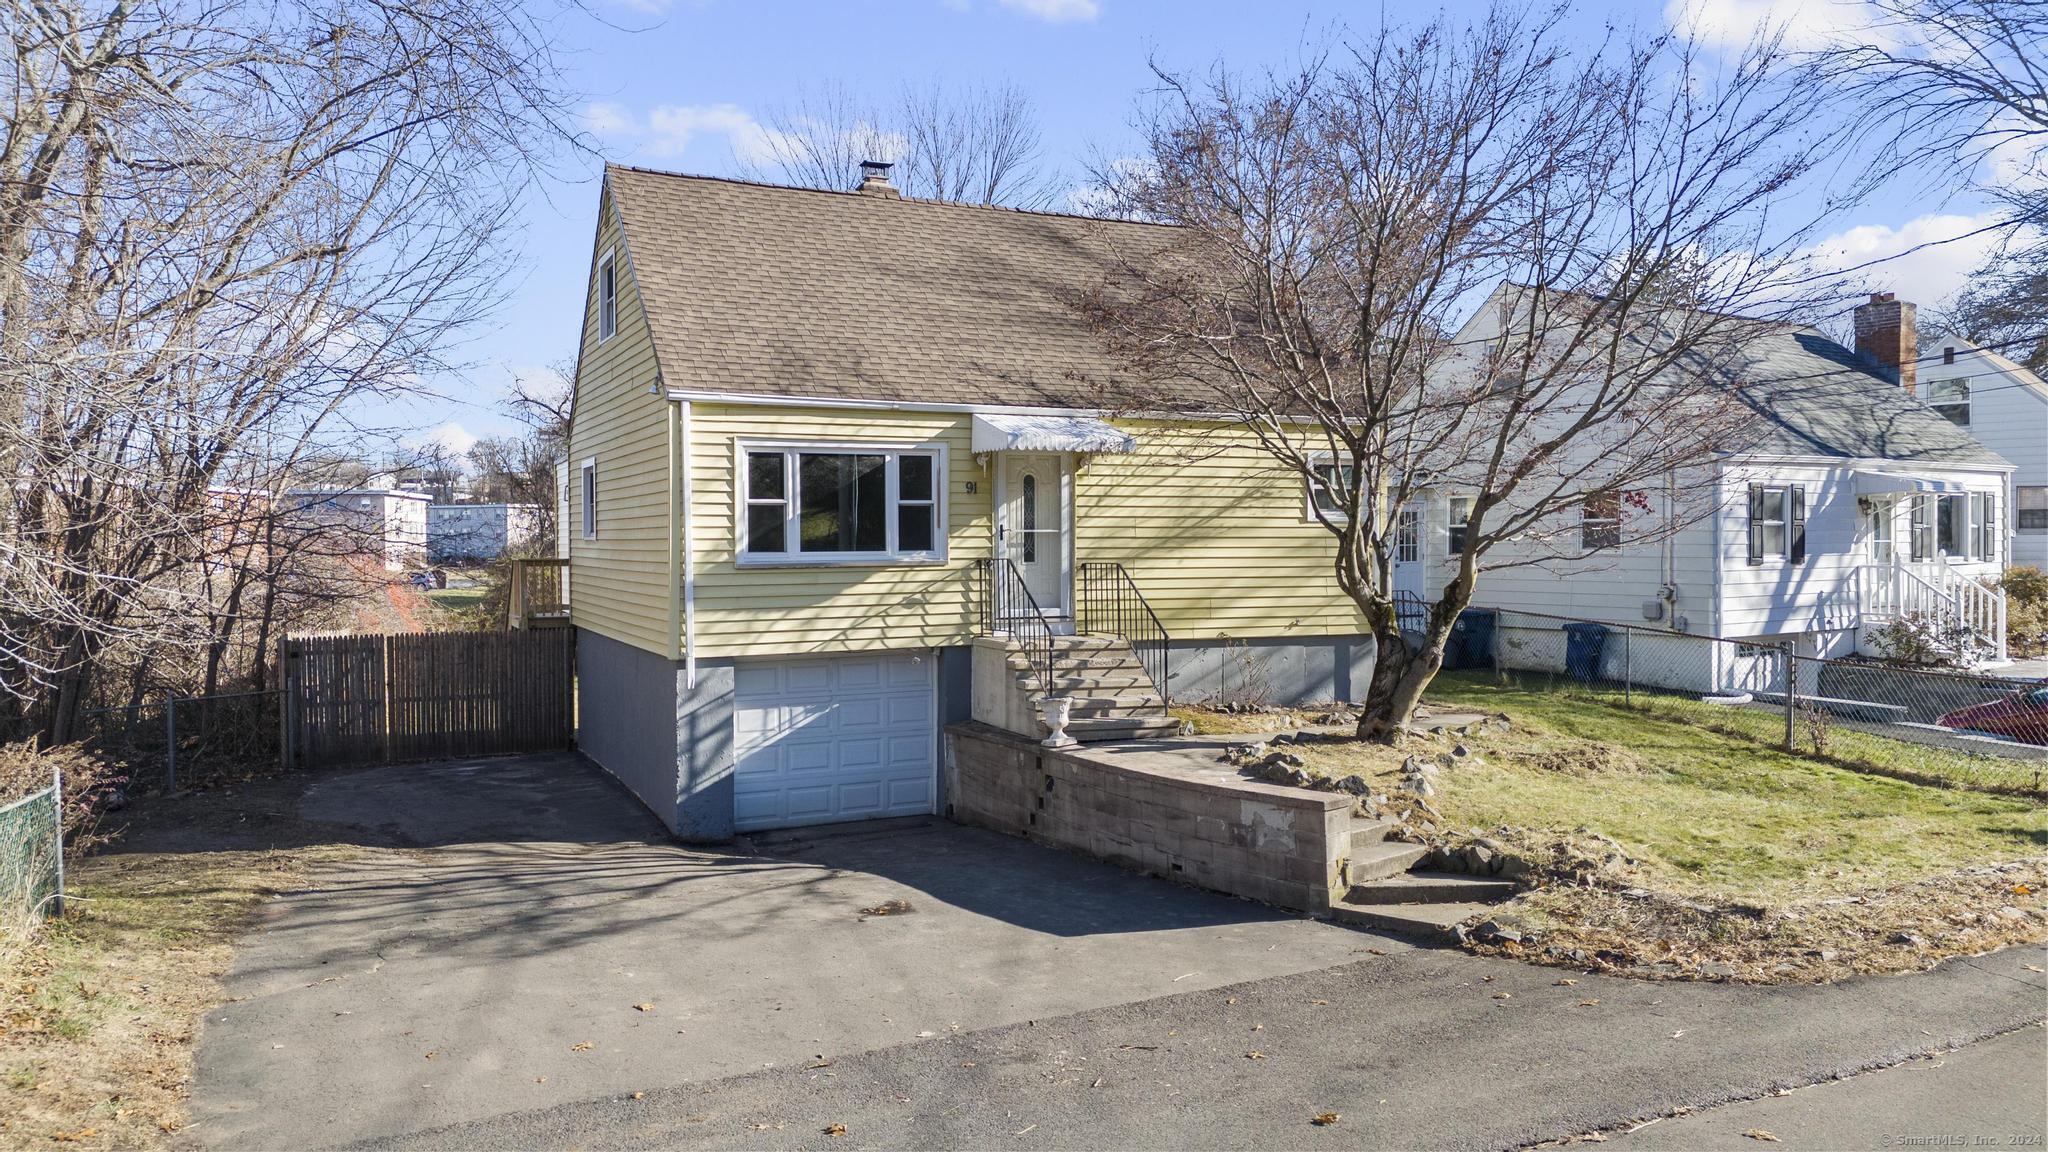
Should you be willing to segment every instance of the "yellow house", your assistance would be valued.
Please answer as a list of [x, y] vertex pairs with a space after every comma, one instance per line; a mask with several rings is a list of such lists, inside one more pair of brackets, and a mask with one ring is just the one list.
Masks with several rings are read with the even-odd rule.
[[1238, 427], [1115, 417], [1101, 409], [1120, 371], [1074, 307], [1120, 246], [1156, 245], [1170, 233], [1155, 225], [902, 199], [877, 165], [855, 192], [814, 191], [611, 166], [602, 190], [576, 376], [565, 514], [580, 677], [580, 747], [637, 793], [679, 837], [718, 840], [743, 830], [942, 811], [943, 726], [974, 719], [1039, 736], [1038, 701], [1066, 698], [1071, 735], [1085, 740], [1142, 737], [1171, 731], [1164, 703], [1232, 694], [1290, 703], [1358, 698], [1371, 665], [1371, 634], [1333, 580], [1333, 539], [1313, 518], [1301, 480], [1272, 463]]

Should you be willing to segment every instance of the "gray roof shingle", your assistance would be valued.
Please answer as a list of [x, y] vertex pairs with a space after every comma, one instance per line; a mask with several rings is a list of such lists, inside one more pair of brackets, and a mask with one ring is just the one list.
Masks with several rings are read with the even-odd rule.
[[1745, 450], [1761, 454], [1885, 459], [1906, 462], [2003, 465], [2006, 461], [1918, 399], [1880, 375], [1853, 352], [1811, 328], [1785, 326], [1746, 340], [1738, 363], [1724, 365], [1744, 403], [1758, 416], [1756, 442]]
[[1103, 279], [1116, 250], [1160, 245], [1171, 233], [1159, 226], [1062, 215], [766, 185], [613, 166], [605, 174], [625, 231], [666, 385], [686, 390], [910, 402], [1070, 407], [1099, 406], [1103, 381], [1119, 379], [1121, 371], [1070, 301]]

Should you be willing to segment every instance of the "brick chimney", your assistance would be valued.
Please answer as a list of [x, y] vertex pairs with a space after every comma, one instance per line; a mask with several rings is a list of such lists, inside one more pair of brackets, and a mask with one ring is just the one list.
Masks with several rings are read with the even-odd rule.
[[890, 180], [890, 170], [894, 163], [869, 160], [861, 162], [862, 177], [856, 191], [862, 194], [890, 198], [900, 198], [900, 193]]
[[1853, 314], [1855, 351], [1864, 359], [1880, 367], [1886, 376], [1912, 393], [1916, 393], [1918, 352], [1916, 306], [1911, 303], [1897, 300], [1892, 292], [1872, 294], [1868, 303], [1856, 307]]

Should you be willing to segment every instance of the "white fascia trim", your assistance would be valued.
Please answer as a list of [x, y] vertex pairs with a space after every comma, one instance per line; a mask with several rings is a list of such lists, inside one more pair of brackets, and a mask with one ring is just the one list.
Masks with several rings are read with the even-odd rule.
[[1752, 464], [1809, 466], [1819, 468], [1866, 469], [1906, 473], [1967, 472], [2006, 474], [2015, 471], [2015, 466], [2009, 463], [2000, 464], [1905, 460], [1896, 458], [1745, 454], [1730, 453], [1723, 456], [1721, 462], [1723, 467], [1741, 468]]
[[[946, 403], [922, 401], [896, 401], [850, 398], [825, 398], [767, 394], [738, 393], [672, 388], [665, 391], [669, 400], [687, 400], [749, 406], [1005, 415], [1079, 416], [1106, 419], [1209, 421], [1230, 424], [1246, 424], [1247, 416], [1224, 412], [1121, 411], [1095, 408]], [[1312, 418], [1298, 418], [1292, 423], [1317, 423]]]

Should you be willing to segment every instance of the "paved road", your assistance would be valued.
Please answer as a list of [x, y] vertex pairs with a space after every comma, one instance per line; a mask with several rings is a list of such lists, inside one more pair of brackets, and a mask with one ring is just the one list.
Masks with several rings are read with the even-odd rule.
[[[641, 1099], [617, 1097], [519, 1113], [376, 1144], [386, 1148], [566, 1147], [765, 1148], [1368, 1147], [1507, 1148], [1614, 1128], [1682, 1106], [1703, 1107], [1812, 1083], [2008, 1031], [2043, 1016], [2043, 978], [2024, 969], [2039, 949], [1947, 965], [1933, 973], [1820, 987], [1763, 990], [1712, 984], [1658, 984], [1588, 977], [1567, 988], [1552, 983], [1557, 973], [1449, 952], [1410, 952], [1328, 969], [841, 1057], [819, 1067], [786, 1068], [693, 1085], [649, 1088]], [[2036, 1103], [2043, 1055], [2038, 1032], [2030, 1034]], [[1922, 1125], [1945, 1130], [1951, 1117], [1940, 1110]], [[1310, 1122], [1325, 1111], [1342, 1117], [1324, 1128]]]
[[2038, 1025], [1947, 1052], [1853, 1077], [1663, 1120], [1614, 1138], [1611, 1148], [1643, 1152], [1738, 1149], [1754, 1150], [1767, 1142], [1748, 1133], [1769, 1133], [1786, 1149], [1838, 1149], [1849, 1152], [1925, 1147], [1993, 1149], [2041, 1148], [2048, 1121], [2048, 1039]]

